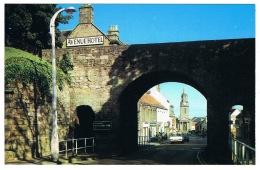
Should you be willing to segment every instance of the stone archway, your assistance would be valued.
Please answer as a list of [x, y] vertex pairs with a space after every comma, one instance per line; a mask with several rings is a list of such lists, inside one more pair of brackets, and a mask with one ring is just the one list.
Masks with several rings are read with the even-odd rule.
[[[98, 120], [111, 120], [113, 124], [112, 132], [115, 134], [117, 141], [114, 145], [118, 147], [120, 142], [122, 150], [130, 150], [137, 149], [137, 111], [136, 104], [141, 95], [154, 85], [170, 81], [181, 82], [192, 86], [202, 93], [207, 100], [208, 130], [208, 153], [221, 162], [225, 162], [232, 157], [227, 153], [228, 147], [228, 137], [229, 123], [228, 119], [230, 106], [230, 102], [238, 100], [242, 101], [244, 106], [249, 109], [253, 121], [251, 129], [254, 129], [255, 113], [255, 39], [236, 39], [232, 40], [219, 40], [155, 44], [149, 44], [122, 46], [113, 46], [70, 48], [66, 49], [73, 58], [73, 62], [77, 67], [72, 73], [72, 82], [70, 94], [71, 109], [83, 103], [91, 105], [96, 114]], [[47, 58], [51, 56], [50, 51], [45, 50], [43, 53], [43, 58]], [[64, 53], [64, 49], [57, 49], [57, 56], [62, 56]]]

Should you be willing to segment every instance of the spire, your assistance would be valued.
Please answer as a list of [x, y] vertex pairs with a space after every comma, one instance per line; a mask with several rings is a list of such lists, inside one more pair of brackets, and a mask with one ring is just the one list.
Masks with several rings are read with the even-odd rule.
[[181, 105], [185, 105], [188, 106], [188, 94], [187, 96], [185, 86], [184, 84], [183, 90], [183, 94], [181, 96], [182, 101], [181, 99]]

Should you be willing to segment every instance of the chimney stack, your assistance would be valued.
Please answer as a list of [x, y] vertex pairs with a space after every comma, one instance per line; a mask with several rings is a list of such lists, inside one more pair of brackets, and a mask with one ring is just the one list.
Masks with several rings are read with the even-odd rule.
[[111, 25], [113, 26], [109, 26], [108, 35], [107, 35], [110, 40], [119, 40], [119, 35], [118, 26], [116, 25]]
[[80, 11], [79, 18], [79, 23], [82, 24], [84, 23], [85, 24], [93, 23], [94, 19], [94, 10], [91, 4], [84, 4], [83, 6], [79, 7], [79, 13]]

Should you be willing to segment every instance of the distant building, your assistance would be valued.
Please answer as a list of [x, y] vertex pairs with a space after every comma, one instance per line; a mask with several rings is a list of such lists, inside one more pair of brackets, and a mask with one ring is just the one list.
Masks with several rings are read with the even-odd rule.
[[201, 120], [197, 122], [195, 126], [195, 129], [196, 133], [202, 135], [203, 133], [206, 134], [207, 132], [207, 117], [203, 117], [199, 119]]
[[160, 114], [161, 115], [167, 113], [168, 110], [156, 99], [152, 96], [151, 96], [149, 92], [147, 92], [139, 99], [138, 104], [138, 136], [143, 136], [154, 137], [159, 132], [161, 132], [161, 129], [160, 129], [162, 122]]
[[192, 121], [191, 122], [191, 132], [193, 132], [194, 133], [196, 129], [196, 122]]
[[170, 114], [169, 118], [171, 123], [170, 126], [170, 133], [176, 131], [177, 127], [177, 120], [174, 113], [174, 107], [175, 106], [171, 105], [170, 106], [169, 114]]
[[203, 129], [205, 133], [206, 131], [207, 133], [207, 116], [205, 117], [195, 117], [191, 119], [191, 129], [192, 133], [201, 134], [202, 134]]
[[236, 138], [245, 143], [249, 144], [250, 124], [250, 114], [240, 109], [234, 109], [234, 107], [231, 111], [230, 118], [230, 128], [232, 136]]
[[237, 135], [237, 127], [239, 127], [239, 120], [238, 122], [239, 118], [238, 120], [237, 117], [241, 112], [242, 111], [238, 109], [234, 109], [230, 112], [232, 112], [230, 116], [231, 123], [230, 127], [231, 131], [233, 137], [236, 137]]
[[158, 112], [158, 120], [156, 121], [160, 122], [160, 124], [159, 128], [160, 132], [165, 132], [163, 133], [169, 134], [172, 130], [174, 125], [175, 127], [176, 125], [172, 123], [175, 122], [175, 117], [173, 104], [172, 106], [169, 101], [166, 97], [161, 94], [160, 89], [160, 85], [157, 85], [153, 87], [148, 91], [150, 91], [150, 95], [157, 99], [167, 110], [166, 110], [163, 112]]
[[186, 132], [191, 131], [191, 126], [189, 114], [189, 107], [188, 96], [185, 91], [185, 88], [183, 88], [183, 92], [181, 96], [180, 109], [180, 115], [178, 120], [179, 122], [179, 131], [182, 132]]

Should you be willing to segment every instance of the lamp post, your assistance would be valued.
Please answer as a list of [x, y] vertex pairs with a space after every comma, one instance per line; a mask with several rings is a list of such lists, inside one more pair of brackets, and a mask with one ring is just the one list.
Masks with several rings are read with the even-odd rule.
[[51, 145], [51, 153], [52, 159], [55, 163], [56, 162], [59, 160], [59, 145], [57, 120], [57, 98], [56, 79], [56, 69], [55, 50], [55, 20], [57, 16], [60, 12], [64, 11], [69, 14], [73, 14], [76, 11], [74, 7], [69, 7], [67, 8], [63, 8], [56, 12], [51, 19], [50, 24], [50, 32], [52, 40], [52, 87], [53, 91], [52, 96], [52, 126]]

